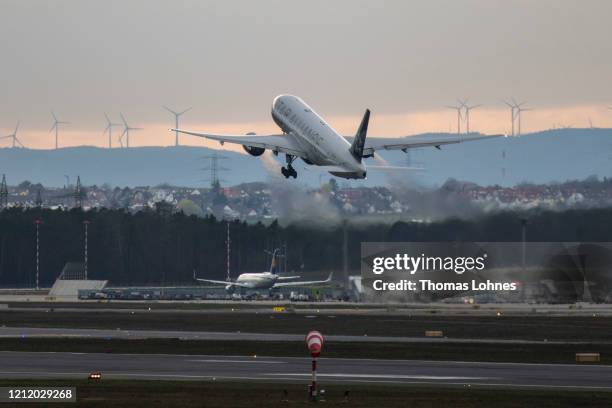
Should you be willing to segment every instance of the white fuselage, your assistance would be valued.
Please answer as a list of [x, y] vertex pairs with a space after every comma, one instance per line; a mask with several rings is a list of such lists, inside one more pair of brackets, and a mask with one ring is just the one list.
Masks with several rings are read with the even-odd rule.
[[263, 272], [261, 273], [244, 273], [238, 276], [236, 283], [244, 284], [253, 289], [268, 289], [272, 288], [278, 279], [278, 275], [268, 272]]
[[349, 142], [324, 121], [321, 117], [300, 98], [292, 95], [280, 95], [274, 99], [271, 112], [273, 120], [282, 129], [284, 133], [292, 135], [306, 155], [305, 162], [321, 166], [330, 166], [334, 168], [330, 173], [349, 178], [366, 178], [366, 167], [351, 154]]

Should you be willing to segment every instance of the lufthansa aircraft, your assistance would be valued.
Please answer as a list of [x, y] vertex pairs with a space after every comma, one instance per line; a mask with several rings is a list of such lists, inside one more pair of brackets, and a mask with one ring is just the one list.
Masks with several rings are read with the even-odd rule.
[[277, 155], [284, 152], [287, 165], [280, 170], [286, 178], [297, 178], [297, 173], [292, 165], [296, 158], [301, 158], [306, 164], [320, 166], [333, 175], [348, 179], [366, 179], [367, 169], [361, 159], [373, 157], [376, 150], [406, 150], [410, 148], [434, 146], [438, 149], [442, 145], [502, 136], [504, 135], [485, 135], [474, 133], [463, 135], [430, 135], [396, 138], [371, 138], [366, 141], [370, 111], [366, 110], [355, 137], [344, 137], [337, 132], [320, 116], [299, 97], [290, 95], [279, 95], [273, 101], [271, 114], [274, 121], [282, 130], [283, 134], [263, 135], [247, 134], [247, 136], [210, 134], [176, 129], [170, 130], [219, 141], [222, 145], [226, 143], [240, 144], [251, 156], [261, 156], [267, 148]]
[[272, 259], [269, 272], [253, 273], [241, 273], [235, 281], [226, 281], [197, 278], [193, 277], [198, 281], [226, 285], [225, 290], [231, 294], [237, 289], [253, 289], [272, 290], [281, 287], [310, 286], [319, 285], [325, 285], [331, 282], [332, 276], [330, 275], [326, 280], [314, 281], [298, 281], [286, 282], [286, 281], [300, 278], [300, 276], [281, 276], [276, 272], [277, 266], [277, 258], [279, 250], [277, 248], [272, 254]]

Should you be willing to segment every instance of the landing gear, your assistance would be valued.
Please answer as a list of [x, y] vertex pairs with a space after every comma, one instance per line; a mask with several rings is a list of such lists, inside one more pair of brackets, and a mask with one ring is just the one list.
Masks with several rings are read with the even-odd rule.
[[282, 175], [286, 178], [293, 177], [293, 178], [297, 178], [297, 173], [293, 167], [292, 164], [296, 157], [292, 155], [286, 154], [287, 167], [282, 167], [281, 170]]
[[283, 167], [281, 168], [281, 172], [285, 178], [287, 178], [291, 177], [295, 178], [297, 177], [297, 173], [294, 168], [290, 165], [288, 165], [287, 168]]

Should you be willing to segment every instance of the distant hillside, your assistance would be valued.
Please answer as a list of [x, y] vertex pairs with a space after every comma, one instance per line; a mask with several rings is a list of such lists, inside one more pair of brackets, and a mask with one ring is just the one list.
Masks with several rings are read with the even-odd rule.
[[[526, 135], [519, 138], [503, 138], [442, 147], [442, 150], [427, 148], [411, 150], [408, 156], [401, 152], [383, 152], [383, 156], [390, 164], [421, 166], [427, 170], [416, 174], [396, 173], [388, 179], [379, 171], [370, 170], [367, 181], [351, 181], [353, 185], [380, 185], [405, 180], [426, 185], [441, 184], [450, 177], [483, 185], [498, 184], [507, 186], [523, 182], [544, 183], [585, 178], [591, 175], [612, 177], [612, 129], [560, 129]], [[106, 149], [94, 147], [74, 147], [56, 150], [0, 149], [0, 173], [6, 173], [10, 185], [26, 180], [42, 183], [47, 186], [61, 186], [65, 184], [64, 175], [70, 175], [72, 182], [78, 173], [85, 185], [108, 183], [115, 186], [157, 185], [163, 183], [182, 186], [206, 186], [209, 172], [203, 170], [209, 163], [202, 157], [215, 151], [198, 147], [142, 147], [126, 149]], [[228, 159], [221, 164], [231, 170], [219, 173], [225, 185], [267, 180], [269, 175], [260, 158], [229, 152], [222, 152]], [[298, 182], [314, 185], [332, 176], [300, 162], [296, 167], [299, 173]], [[284, 161], [284, 157], [279, 157], [279, 162]], [[371, 158], [366, 163], [373, 163]]]

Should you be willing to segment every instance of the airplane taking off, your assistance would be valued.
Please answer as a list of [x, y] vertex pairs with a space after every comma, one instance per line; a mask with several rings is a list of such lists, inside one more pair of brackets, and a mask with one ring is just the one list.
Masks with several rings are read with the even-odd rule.
[[[281, 172], [286, 178], [298, 176], [292, 164], [299, 156], [306, 164], [320, 166], [334, 176], [350, 179], [366, 179], [367, 168], [361, 159], [373, 157], [376, 150], [401, 150], [405, 152], [410, 148], [433, 146], [439, 149], [441, 145], [504, 136], [502, 135], [484, 135], [476, 133], [461, 135], [428, 135], [397, 138], [371, 138], [366, 141], [370, 112], [367, 108], [355, 137], [344, 137], [337, 132], [320, 116], [299, 97], [290, 95], [279, 95], [273, 101], [271, 115], [284, 134], [262, 135], [248, 133], [246, 137], [241, 135], [224, 135], [205, 133], [176, 129], [171, 130], [186, 134], [219, 141], [222, 145], [226, 143], [241, 144], [247, 153], [253, 156], [261, 156], [267, 148], [277, 155], [284, 152], [286, 159], [286, 167], [282, 167]], [[367, 166], [371, 168], [384, 169], [399, 169], [391, 166]]]
[[284, 281], [301, 278], [298, 276], [281, 276], [276, 273], [277, 257], [280, 249], [275, 249], [273, 253], [269, 272], [253, 273], [241, 273], [235, 281], [229, 281], [213, 280], [200, 278], [196, 278], [194, 273], [194, 279], [202, 282], [220, 284], [226, 285], [225, 290], [230, 293], [233, 293], [235, 289], [253, 289], [272, 290], [277, 288], [284, 287], [319, 285], [329, 284], [331, 282], [332, 274], [327, 279], [318, 281], [302, 281], [284, 282]]

